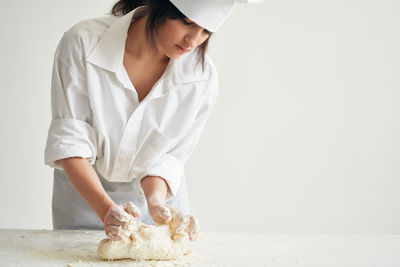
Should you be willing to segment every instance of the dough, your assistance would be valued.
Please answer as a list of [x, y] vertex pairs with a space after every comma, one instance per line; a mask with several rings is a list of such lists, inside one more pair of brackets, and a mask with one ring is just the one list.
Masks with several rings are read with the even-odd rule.
[[122, 240], [114, 241], [109, 238], [105, 238], [99, 242], [97, 252], [98, 256], [102, 259], [112, 260], [117, 259], [124, 259], [128, 258], [138, 260], [172, 260], [177, 259], [188, 253], [184, 246], [187, 233], [183, 231], [175, 233], [175, 230], [179, 224], [179, 220], [173, 215], [177, 214], [175, 209], [171, 208], [172, 219], [168, 225], [147, 225], [135, 220], [131, 220], [128, 225], [128, 229], [130, 233], [129, 240]]

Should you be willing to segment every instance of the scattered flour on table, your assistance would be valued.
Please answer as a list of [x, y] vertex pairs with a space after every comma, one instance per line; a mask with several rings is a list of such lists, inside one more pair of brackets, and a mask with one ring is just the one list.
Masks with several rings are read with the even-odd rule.
[[49, 230], [37, 231], [27, 234], [9, 235], [6, 239], [10, 247], [14, 247], [18, 252], [19, 257], [23, 258], [27, 262], [45, 264], [42, 266], [50, 266], [64, 264], [63, 266], [77, 267], [84, 266], [112, 266], [147, 267], [181, 267], [192, 266], [197, 257], [191, 250], [195, 244], [191, 242], [185, 242], [188, 234], [184, 231], [174, 234], [179, 222], [172, 220], [169, 225], [155, 226], [146, 225], [136, 221], [130, 225], [132, 232], [129, 242], [123, 245], [122, 241], [112, 241], [109, 239], [103, 239], [104, 232], [96, 231], [85, 231], [73, 230], [67, 231]]

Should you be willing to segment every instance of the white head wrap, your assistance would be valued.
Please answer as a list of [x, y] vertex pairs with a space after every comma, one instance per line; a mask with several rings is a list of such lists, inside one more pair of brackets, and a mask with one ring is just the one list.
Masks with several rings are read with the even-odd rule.
[[238, 3], [260, 3], [264, 0], [201, 0], [170, 0], [185, 16], [196, 23], [200, 26], [210, 31], [210, 32], [214, 32], [218, 29], [231, 13], [234, 7]]

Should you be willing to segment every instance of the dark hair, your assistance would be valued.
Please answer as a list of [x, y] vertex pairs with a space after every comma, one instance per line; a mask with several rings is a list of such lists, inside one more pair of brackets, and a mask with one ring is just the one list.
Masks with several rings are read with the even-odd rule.
[[[186, 16], [180, 11], [168, 0], [120, 0], [114, 4], [110, 12], [111, 15], [118, 16], [122, 16], [128, 13], [137, 7], [145, 5], [149, 7], [148, 19], [145, 27], [147, 39], [152, 47], [156, 52], [155, 34], [160, 26], [164, 23], [166, 19], [179, 19], [186, 23]], [[196, 48], [195, 52], [197, 52], [198, 58], [198, 64], [200, 61], [204, 72], [204, 61], [205, 55], [208, 45], [209, 38], [213, 34], [209, 31], [209, 36], [201, 45]]]

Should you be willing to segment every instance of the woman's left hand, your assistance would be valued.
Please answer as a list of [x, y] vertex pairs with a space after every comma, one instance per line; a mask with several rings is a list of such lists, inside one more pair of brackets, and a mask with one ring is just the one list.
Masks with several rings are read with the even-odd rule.
[[170, 228], [174, 233], [178, 233], [183, 231], [188, 233], [190, 241], [196, 241], [199, 235], [199, 225], [196, 218], [192, 215], [186, 214], [186, 215], [181, 212], [175, 208], [169, 206], [163, 205], [150, 205], [148, 209], [151, 216], [156, 225], [165, 224], [170, 224]]
[[155, 204], [156, 205], [149, 205], [148, 209], [149, 213], [151, 216], [156, 225], [167, 224], [172, 220], [172, 215], [170, 210], [168, 206]]

